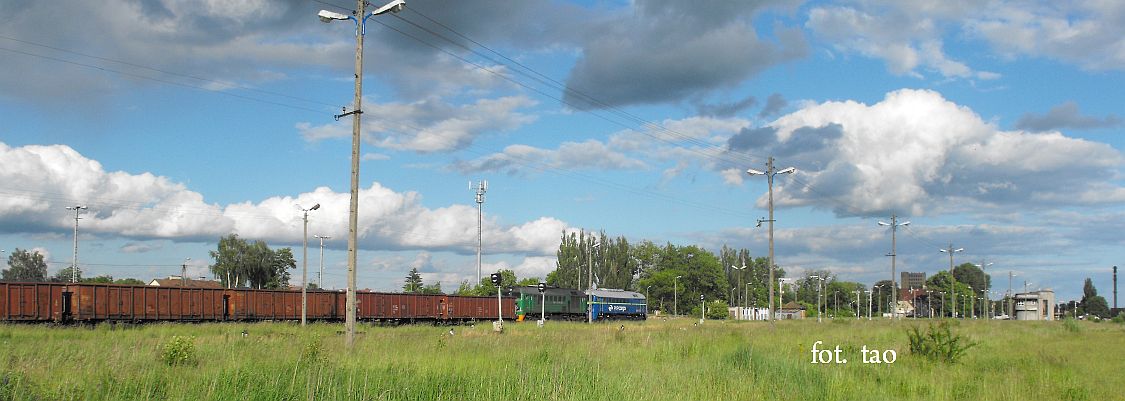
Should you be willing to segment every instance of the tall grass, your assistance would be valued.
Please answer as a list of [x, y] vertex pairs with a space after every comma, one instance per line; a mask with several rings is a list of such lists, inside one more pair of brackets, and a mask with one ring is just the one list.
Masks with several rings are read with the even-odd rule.
[[[161, 324], [137, 326], [57, 327], [0, 324], [0, 400], [62, 399], [279, 400], [315, 399], [406, 400], [843, 400], [900, 399], [934, 400], [1113, 399], [1125, 383], [1125, 326], [1078, 322], [1079, 332], [1055, 322], [961, 322], [951, 329], [978, 344], [953, 366], [910, 355], [907, 330], [926, 323], [838, 319], [837, 325], [795, 320], [774, 323], [709, 321], [699, 326], [689, 319], [637, 323], [586, 324], [549, 322], [546, 327], [509, 323], [502, 334], [493, 333], [488, 322], [474, 326], [438, 327], [421, 325], [397, 327], [362, 326], [353, 352], [345, 352], [340, 324], [311, 324], [304, 329], [293, 323], [224, 324]], [[161, 361], [161, 351], [175, 336], [194, 338], [196, 364], [170, 365]], [[822, 348], [840, 347], [847, 364], [811, 364], [811, 344], [820, 339]], [[865, 345], [870, 349], [897, 351], [895, 364], [864, 364], [859, 350]]]

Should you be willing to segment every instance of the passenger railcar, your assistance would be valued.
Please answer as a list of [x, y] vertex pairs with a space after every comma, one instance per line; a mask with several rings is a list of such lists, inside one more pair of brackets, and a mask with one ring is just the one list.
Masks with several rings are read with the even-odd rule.
[[614, 289], [598, 289], [586, 291], [591, 298], [590, 307], [591, 320], [595, 321], [609, 319], [627, 319], [644, 320], [647, 316], [647, 304], [644, 295], [636, 292]]

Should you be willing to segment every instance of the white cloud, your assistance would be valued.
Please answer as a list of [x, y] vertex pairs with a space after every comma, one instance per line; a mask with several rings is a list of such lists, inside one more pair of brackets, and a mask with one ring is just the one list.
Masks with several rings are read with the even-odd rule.
[[946, 78], [994, 79], [1000, 77], [995, 72], [975, 71], [963, 63], [952, 59], [946, 55], [941, 37], [944, 32], [944, 19], [974, 10], [969, 3], [952, 1], [937, 6], [931, 2], [903, 1], [884, 4], [860, 3], [856, 6], [825, 6], [811, 8], [806, 26], [819, 36], [829, 41], [840, 51], [857, 53], [886, 61], [889, 70], [896, 74], [920, 77], [919, 68], [935, 72]]
[[[871, 105], [848, 101], [808, 105], [771, 123], [768, 128], [776, 131], [776, 141], [757, 143], [766, 150], [790, 149], [790, 156], [781, 163], [798, 166], [798, 174], [792, 178], [779, 178], [775, 185], [775, 205], [809, 205], [831, 209], [842, 215], [888, 214], [892, 212], [914, 216], [980, 207], [1015, 205], [1034, 208], [1051, 207], [1062, 204], [1119, 203], [1119, 198], [1120, 188], [1109, 181], [1123, 162], [1122, 154], [1108, 145], [1064, 136], [1057, 132], [1037, 134], [1020, 131], [1002, 131], [965, 107], [954, 104], [935, 92], [922, 90], [899, 90], [888, 94], [881, 102]], [[1092, 192], [1103, 196], [1074, 197]], [[765, 206], [764, 196], [757, 201], [759, 206]], [[802, 147], [792, 147], [788, 142], [801, 143]], [[1067, 172], [1084, 171], [1080, 175]]]
[[1118, 1], [1081, 1], [1077, 2], [1019, 3], [996, 3], [984, 8], [982, 13], [974, 13], [965, 23], [964, 29], [970, 34], [986, 41], [1002, 54], [1011, 57], [1022, 55], [1036, 57], [1045, 57], [1076, 64], [1082, 67], [1095, 70], [1110, 69], [1120, 70], [1125, 68], [1125, 3]]
[[[434, 98], [408, 103], [393, 102], [380, 104], [369, 101], [364, 107], [363, 137], [366, 142], [385, 149], [413, 151], [421, 153], [454, 151], [469, 146], [480, 136], [516, 129], [535, 120], [534, 116], [521, 113], [517, 110], [533, 106], [537, 102], [522, 96], [513, 96], [493, 99], [480, 99], [473, 103], [456, 105]], [[306, 123], [295, 125], [305, 140], [312, 142], [326, 139], [351, 137], [351, 119], [341, 119], [340, 122], [316, 126]]]
[[600, 141], [589, 140], [584, 142], [564, 142], [556, 150], [544, 149], [521, 144], [507, 146], [502, 152], [469, 161], [456, 162], [453, 167], [462, 172], [476, 172], [497, 171], [512, 174], [523, 174], [530, 170], [553, 169], [579, 170], [584, 169], [604, 169], [608, 170], [625, 169], [645, 169], [649, 166], [642, 161], [615, 150]]
[[[70, 229], [73, 217], [59, 212], [65, 206], [83, 202], [90, 208], [82, 223], [84, 233], [142, 240], [161, 238], [184, 241], [210, 241], [230, 233], [278, 244], [299, 244], [302, 220], [298, 205], [306, 207], [319, 203], [321, 208], [308, 214], [310, 230], [337, 238], [346, 238], [349, 194], [335, 192], [325, 186], [294, 196], [275, 196], [256, 202], [244, 202], [224, 206], [205, 203], [201, 194], [188, 190], [184, 185], [147, 173], [106, 172], [99, 163], [83, 156], [65, 145], [11, 147], [0, 142], [0, 165], [11, 167], [0, 171], [0, 180], [20, 190], [0, 198], [0, 228], [9, 233], [59, 232]], [[438, 208], [422, 207], [420, 195], [414, 192], [396, 192], [373, 182], [369, 187], [360, 190], [359, 239], [361, 249], [449, 251], [468, 254], [475, 252], [476, 209], [469, 205], [454, 205]], [[486, 214], [484, 232], [488, 246], [484, 252], [549, 255], [557, 248], [558, 235], [569, 226], [560, 220], [544, 217], [518, 225], [502, 227]], [[128, 250], [141, 250], [134, 245]]]
[[841, 51], [852, 52], [884, 60], [894, 74], [919, 76], [918, 69], [934, 71], [947, 78], [996, 79], [1000, 75], [993, 72], [975, 70], [969, 66], [946, 55], [942, 37], [950, 31], [960, 33], [962, 39], [981, 39], [1002, 56], [1012, 58], [1019, 56], [1042, 57], [1063, 61], [1094, 70], [1125, 69], [1125, 3], [1114, 1], [1060, 2], [982, 2], [967, 0], [954, 0], [937, 2], [922, 0], [897, 1], [860, 1], [845, 5], [818, 6], [811, 9], [806, 26]]

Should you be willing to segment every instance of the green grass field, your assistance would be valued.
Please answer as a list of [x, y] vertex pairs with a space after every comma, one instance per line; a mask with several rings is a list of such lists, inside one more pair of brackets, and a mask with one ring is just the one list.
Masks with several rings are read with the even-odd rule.
[[[690, 318], [635, 323], [586, 324], [550, 322], [542, 329], [531, 323], [508, 323], [503, 334], [492, 333], [490, 323], [469, 326], [441, 327], [422, 325], [395, 327], [361, 326], [354, 351], [345, 354], [340, 324], [312, 324], [304, 329], [294, 323], [218, 324], [158, 324], [138, 326], [57, 327], [0, 324], [0, 400], [137, 399], [322, 400], [326, 399], [415, 400], [918, 400], [1121, 400], [1125, 391], [1125, 325], [1110, 323], [968, 321], [955, 323], [954, 331], [977, 343], [959, 363], [950, 365], [911, 355], [906, 331], [925, 321], [785, 321], [776, 323], [708, 321], [700, 327]], [[169, 366], [162, 359], [162, 350], [175, 336], [193, 336], [195, 363]], [[819, 339], [827, 350], [840, 345], [847, 364], [812, 364], [811, 344]], [[863, 364], [859, 349], [865, 345], [870, 349], [898, 351], [895, 364]]]

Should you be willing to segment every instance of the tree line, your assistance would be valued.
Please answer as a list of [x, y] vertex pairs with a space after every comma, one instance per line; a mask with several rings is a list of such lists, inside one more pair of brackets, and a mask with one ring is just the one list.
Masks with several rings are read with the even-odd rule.
[[[17, 282], [49, 282], [62, 283], [71, 281], [73, 268], [69, 267], [62, 269], [52, 276], [48, 276], [48, 267], [43, 255], [37, 251], [30, 252], [26, 250], [17, 248], [8, 257], [8, 268], [0, 271], [0, 281]], [[87, 283], [139, 284], [145, 284], [140, 280], [132, 278], [115, 279], [109, 275], [101, 275], [93, 277], [83, 277], [80, 268], [77, 273], [78, 282]]]

